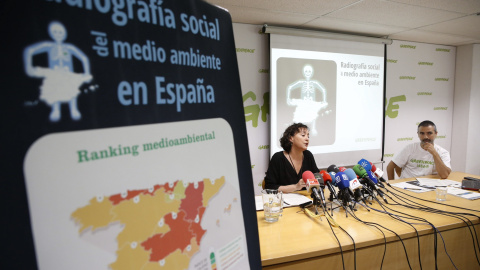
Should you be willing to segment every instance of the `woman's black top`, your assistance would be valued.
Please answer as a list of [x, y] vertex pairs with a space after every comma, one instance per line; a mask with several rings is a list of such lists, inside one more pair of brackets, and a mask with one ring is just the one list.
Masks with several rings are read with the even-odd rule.
[[315, 162], [313, 155], [310, 151], [306, 150], [303, 152], [304, 158], [299, 173], [297, 174], [290, 161], [283, 153], [283, 151], [278, 152], [273, 155], [269, 163], [268, 169], [266, 173], [265, 180], [265, 189], [276, 189], [280, 186], [295, 184], [302, 178], [302, 174], [306, 171], [310, 171], [313, 173], [318, 173], [319, 171]]

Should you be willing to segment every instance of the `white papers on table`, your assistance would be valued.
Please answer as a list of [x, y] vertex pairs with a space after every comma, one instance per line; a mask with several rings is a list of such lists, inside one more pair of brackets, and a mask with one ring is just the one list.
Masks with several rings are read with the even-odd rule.
[[467, 199], [472, 200], [480, 199], [480, 193], [476, 192], [469, 191], [459, 188], [451, 187], [447, 187], [447, 192], [448, 194], [457, 196], [463, 198]]
[[456, 196], [467, 199], [472, 200], [480, 199], [480, 193], [476, 192], [468, 191], [461, 189], [461, 183], [457, 181], [445, 179], [444, 180], [440, 179], [420, 178], [416, 178], [416, 181], [410, 181], [392, 184], [393, 186], [414, 192], [419, 193], [430, 191], [435, 191], [436, 186], [443, 186], [447, 187], [447, 194]]
[[[293, 206], [297, 206], [303, 203], [309, 202], [313, 201], [311, 199], [303, 195], [295, 193], [285, 193], [282, 195], [284, 203], [283, 206], [284, 208]], [[262, 196], [255, 196], [255, 200], [256, 210], [263, 210], [263, 205]]]
[[287, 194], [283, 194], [284, 206], [285, 207], [293, 206], [297, 206], [304, 203], [308, 202], [312, 202], [313, 201], [309, 198], [303, 195], [295, 193], [289, 193]]
[[416, 178], [416, 180], [398, 183], [397, 183], [391, 185], [407, 190], [418, 193], [435, 190], [435, 188], [439, 186], [444, 187], [453, 187], [460, 188], [461, 184], [460, 182], [452, 180], [446, 179], [441, 179], [421, 178]]
[[418, 193], [427, 192], [432, 190], [433, 189], [426, 188], [413, 184], [409, 182], [399, 182], [401, 183], [390, 184], [393, 186], [410, 191]]
[[455, 187], [460, 188], [461, 184], [462, 183], [457, 181], [446, 179], [441, 179], [421, 178], [416, 178], [419, 183], [420, 186], [429, 187], [446, 186], [451, 187]]

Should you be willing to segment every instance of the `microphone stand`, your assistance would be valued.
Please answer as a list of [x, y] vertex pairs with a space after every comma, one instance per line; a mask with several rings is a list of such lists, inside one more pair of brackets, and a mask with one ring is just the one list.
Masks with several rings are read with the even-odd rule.
[[341, 198], [342, 202], [342, 206], [346, 211], [346, 217], [348, 217], [348, 214], [347, 207], [351, 209], [353, 212], [352, 206], [350, 204], [349, 195], [348, 191], [346, 192], [344, 192], [348, 189], [340, 189], [339, 192], [338, 197]]
[[313, 204], [315, 208], [315, 214], [318, 215], [318, 213], [319, 213], [317, 208], [318, 204], [320, 204], [319, 200], [316, 197], [312, 191], [311, 193], [311, 197], [313, 200]]

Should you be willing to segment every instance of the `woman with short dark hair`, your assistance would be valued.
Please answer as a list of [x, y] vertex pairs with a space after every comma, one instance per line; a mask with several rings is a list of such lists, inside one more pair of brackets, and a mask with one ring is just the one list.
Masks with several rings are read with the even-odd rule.
[[320, 171], [317, 167], [312, 153], [307, 150], [309, 142], [309, 130], [307, 126], [301, 123], [294, 123], [287, 128], [280, 139], [280, 144], [284, 150], [276, 153], [271, 158], [265, 178], [265, 189], [277, 189], [285, 193], [293, 192], [301, 189], [305, 187], [305, 184], [302, 178], [302, 174], [306, 171], [310, 171], [313, 173], [317, 173]]

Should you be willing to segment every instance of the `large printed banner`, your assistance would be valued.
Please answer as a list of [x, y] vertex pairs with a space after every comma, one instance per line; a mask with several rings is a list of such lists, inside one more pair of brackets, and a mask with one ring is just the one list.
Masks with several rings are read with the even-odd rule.
[[2, 44], [4, 54], [2, 64], [2, 161], [1, 170], [2, 210], [8, 251], [3, 253], [2, 269], [238, 269], [261, 268], [253, 187], [242, 97], [230, 15], [226, 11], [197, 0], [174, 1], [140, 0], [51, 0], [17, 1], [2, 3], [2, 34], [7, 43]]

